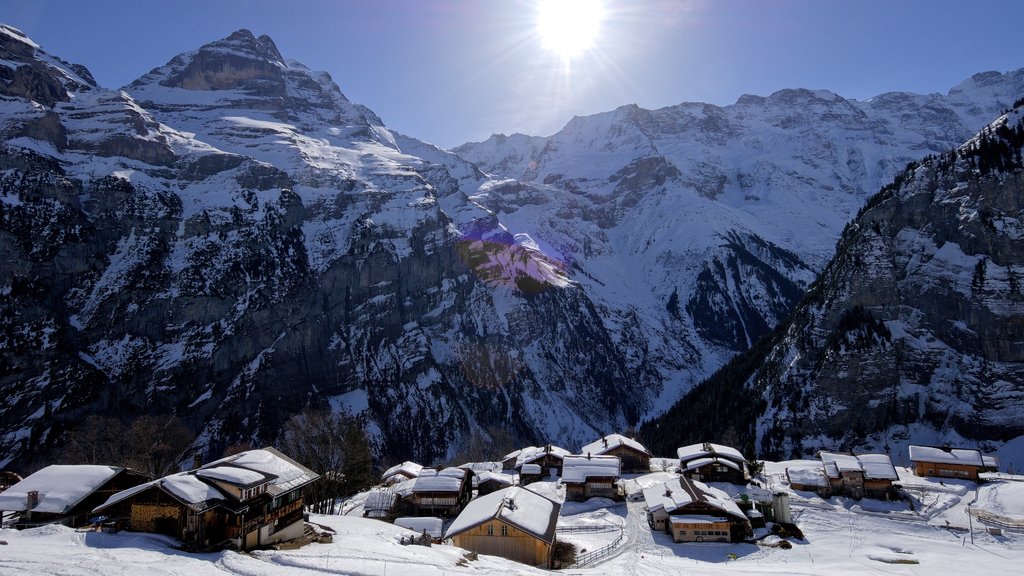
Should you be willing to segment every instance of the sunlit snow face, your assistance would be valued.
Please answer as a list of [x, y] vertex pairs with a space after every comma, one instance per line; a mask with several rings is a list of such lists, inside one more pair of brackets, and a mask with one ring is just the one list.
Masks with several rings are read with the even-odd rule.
[[604, 6], [600, 0], [539, 0], [538, 9], [537, 32], [540, 37], [542, 46], [568, 60], [585, 52], [594, 46], [599, 37], [601, 24], [605, 16]]

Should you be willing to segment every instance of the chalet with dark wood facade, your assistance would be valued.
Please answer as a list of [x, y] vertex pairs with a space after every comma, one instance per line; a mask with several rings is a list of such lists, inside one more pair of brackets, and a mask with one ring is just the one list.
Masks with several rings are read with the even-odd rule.
[[164, 534], [175, 537], [193, 548], [204, 549], [232, 546], [245, 550], [293, 539], [303, 535], [303, 489], [320, 476], [271, 447], [239, 453], [206, 465], [196, 470], [170, 475], [116, 494], [95, 511], [123, 519], [131, 530]]
[[539, 466], [541, 477], [548, 477], [552, 475], [560, 476], [564, 457], [572, 454], [568, 450], [549, 444], [542, 447], [529, 446], [508, 454], [503, 458], [502, 465], [503, 470], [515, 470], [521, 473], [523, 466], [530, 464]]
[[581, 447], [580, 455], [605, 455], [619, 457], [621, 464], [621, 472], [625, 474], [645, 474], [650, 472], [650, 465], [651, 453], [641, 444], [635, 440], [619, 434], [611, 434], [603, 437], [597, 441]]
[[562, 482], [566, 489], [566, 500], [573, 501], [584, 501], [593, 497], [602, 497], [614, 499], [622, 498], [618, 486], [621, 476], [621, 466], [618, 456], [592, 456], [568, 456], [564, 458], [562, 477]]
[[482, 496], [514, 485], [514, 477], [509, 474], [485, 471], [477, 474], [477, 488], [478, 496]]
[[14, 527], [25, 528], [47, 524], [59, 524], [75, 527], [84, 526], [92, 516], [92, 510], [117, 492], [134, 487], [150, 480], [149, 476], [126, 468], [96, 465], [53, 465], [42, 469], [9, 487], [0, 494], [0, 510], [20, 514]]
[[865, 497], [888, 500], [897, 497], [897, 490], [895, 484], [898, 480], [898, 475], [888, 456], [884, 454], [853, 454], [822, 451], [818, 454], [822, 465], [816, 468], [800, 467], [791, 467], [786, 470], [787, 479], [794, 490], [812, 491], [825, 498], [837, 495], [843, 495], [858, 499]]
[[448, 518], [457, 516], [472, 498], [472, 486], [473, 472], [463, 468], [448, 468], [436, 469], [424, 468], [413, 482], [411, 490], [403, 501], [404, 505], [403, 509], [409, 516], [428, 516]]
[[717, 444], [707, 442], [682, 447], [677, 450], [681, 474], [691, 479], [706, 482], [726, 482], [743, 485], [747, 484], [750, 479], [746, 460], [740, 452], [734, 448]]
[[648, 521], [653, 529], [663, 531], [672, 536], [674, 542], [738, 542], [753, 535], [751, 524], [747, 517], [726, 493], [685, 477], [681, 477], [676, 480], [654, 485], [642, 490], [648, 509]]

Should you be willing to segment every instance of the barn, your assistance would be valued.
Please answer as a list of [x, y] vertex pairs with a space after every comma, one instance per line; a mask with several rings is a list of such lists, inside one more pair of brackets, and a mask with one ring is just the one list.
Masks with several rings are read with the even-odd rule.
[[556, 527], [561, 505], [526, 488], [516, 486], [504, 489], [478, 498], [470, 503], [454, 521], [444, 537], [453, 541], [454, 545], [482, 554], [499, 556], [532, 566], [552, 568]]

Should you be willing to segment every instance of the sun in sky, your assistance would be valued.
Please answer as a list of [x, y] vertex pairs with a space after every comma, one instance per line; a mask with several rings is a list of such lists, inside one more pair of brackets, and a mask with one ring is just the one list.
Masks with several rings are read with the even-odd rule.
[[593, 47], [599, 38], [601, 25], [605, 15], [603, 3], [599, 0], [538, 0], [538, 11], [537, 31], [540, 37], [542, 46], [567, 60], [580, 55]]

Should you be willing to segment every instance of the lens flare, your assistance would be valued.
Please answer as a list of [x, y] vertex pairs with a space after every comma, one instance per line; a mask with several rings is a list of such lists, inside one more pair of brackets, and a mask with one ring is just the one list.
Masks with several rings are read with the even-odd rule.
[[599, 0], [541, 0], [538, 5], [538, 15], [537, 30], [543, 47], [567, 59], [580, 55], [593, 47], [599, 38], [601, 25], [605, 15], [604, 7]]

